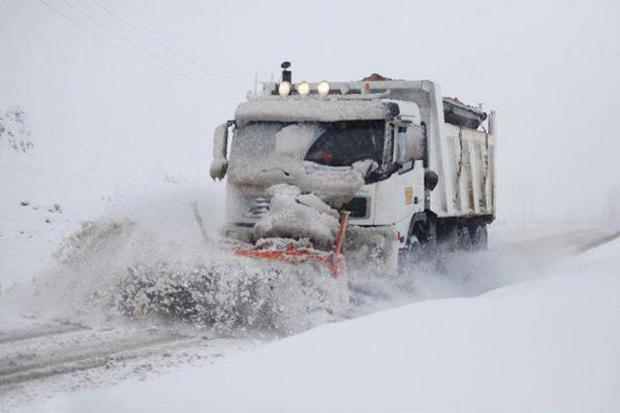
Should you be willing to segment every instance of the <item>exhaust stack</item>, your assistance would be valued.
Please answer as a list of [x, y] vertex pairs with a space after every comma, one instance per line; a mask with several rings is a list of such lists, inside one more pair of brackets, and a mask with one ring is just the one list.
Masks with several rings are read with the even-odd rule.
[[282, 71], [282, 82], [288, 82], [292, 85], [292, 73], [289, 69], [291, 65], [292, 64], [288, 61], [284, 61], [281, 65]]

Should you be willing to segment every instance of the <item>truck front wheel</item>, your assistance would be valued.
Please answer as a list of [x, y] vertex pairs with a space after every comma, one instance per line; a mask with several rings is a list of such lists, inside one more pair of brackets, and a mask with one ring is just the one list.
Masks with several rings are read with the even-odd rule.
[[422, 220], [412, 223], [407, 239], [407, 247], [399, 252], [398, 263], [399, 272], [403, 273], [406, 268], [436, 256], [437, 251], [436, 228], [436, 224], [434, 220]]

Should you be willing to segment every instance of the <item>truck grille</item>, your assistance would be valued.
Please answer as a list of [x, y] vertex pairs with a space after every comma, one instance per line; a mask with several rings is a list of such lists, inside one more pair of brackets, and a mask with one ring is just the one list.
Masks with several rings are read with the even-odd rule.
[[254, 219], [258, 219], [262, 217], [266, 213], [269, 211], [270, 203], [270, 199], [260, 196], [248, 199], [248, 208], [247, 217]]

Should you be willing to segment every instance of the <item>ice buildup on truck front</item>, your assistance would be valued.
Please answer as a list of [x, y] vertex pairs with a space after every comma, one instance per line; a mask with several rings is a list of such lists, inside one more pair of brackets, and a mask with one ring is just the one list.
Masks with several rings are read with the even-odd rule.
[[294, 83], [288, 62], [284, 62], [282, 82], [264, 84], [263, 94], [251, 95], [237, 107], [234, 118], [216, 129], [213, 144], [213, 161], [210, 172], [214, 179], [227, 178], [227, 213], [226, 236], [255, 244], [270, 239], [288, 239], [307, 242], [314, 248], [328, 249], [335, 243], [339, 222], [338, 211], [349, 211], [347, 243], [352, 237], [374, 239], [380, 234], [389, 253], [404, 263], [418, 256], [421, 251], [434, 251], [437, 245], [463, 249], [484, 248], [487, 242], [487, 226], [495, 217], [495, 149], [496, 127], [495, 112], [467, 105], [455, 98], [442, 97], [439, 85], [429, 80], [393, 80], [374, 74], [360, 81], [338, 82]]

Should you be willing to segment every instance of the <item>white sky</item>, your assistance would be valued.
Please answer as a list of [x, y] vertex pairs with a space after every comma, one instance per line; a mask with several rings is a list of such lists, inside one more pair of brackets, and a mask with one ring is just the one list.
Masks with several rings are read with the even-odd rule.
[[212, 128], [232, 116], [236, 105], [252, 87], [255, 72], [263, 79], [278, 75], [281, 60], [292, 60], [294, 80], [352, 80], [377, 71], [389, 77], [438, 80], [445, 94], [496, 109], [499, 117], [498, 158], [500, 209], [511, 212], [536, 205], [540, 211], [557, 209], [600, 213], [612, 188], [620, 188], [620, 144], [616, 112], [620, 105], [620, 1], [582, 2], [487, 1], [451, 2], [275, 1], [269, 2], [133, 0], [0, 0], [0, 109], [18, 103], [31, 118], [34, 144], [61, 157], [67, 145], [79, 147], [85, 155], [104, 161], [141, 157], [162, 164], [197, 166], [206, 178]]

